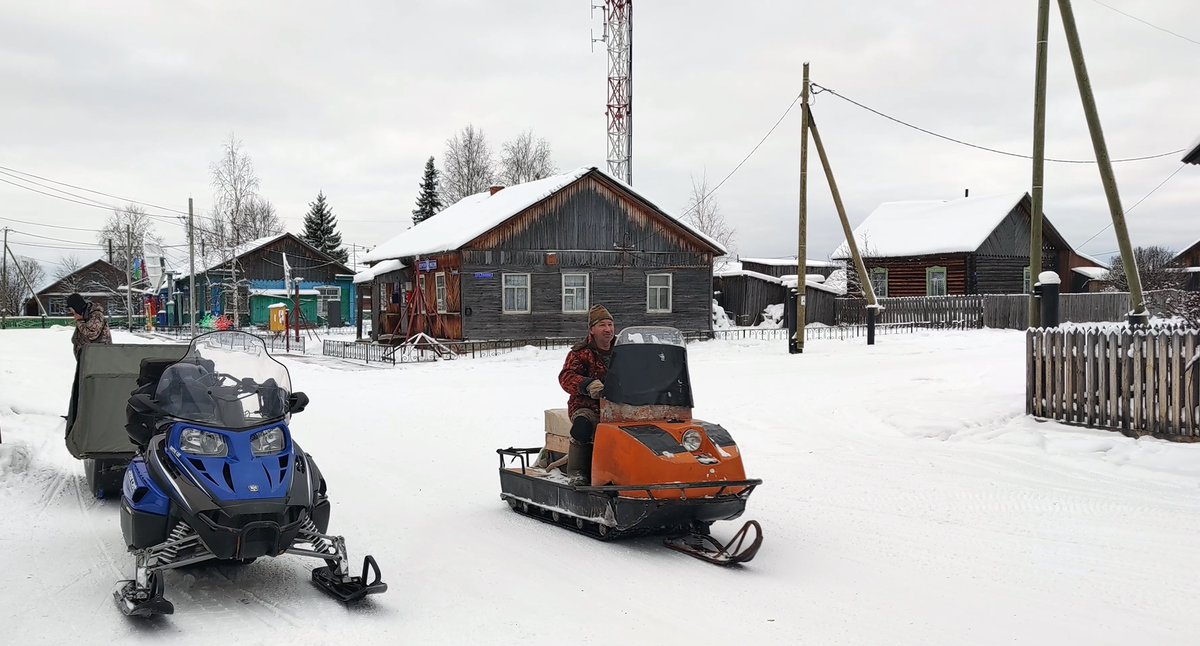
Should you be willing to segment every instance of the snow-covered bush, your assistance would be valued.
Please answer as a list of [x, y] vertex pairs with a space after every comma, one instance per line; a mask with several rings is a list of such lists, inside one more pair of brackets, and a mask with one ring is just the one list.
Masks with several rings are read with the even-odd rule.
[[726, 329], [730, 328], [734, 325], [724, 310], [714, 298], [712, 301], [712, 317], [713, 329]]

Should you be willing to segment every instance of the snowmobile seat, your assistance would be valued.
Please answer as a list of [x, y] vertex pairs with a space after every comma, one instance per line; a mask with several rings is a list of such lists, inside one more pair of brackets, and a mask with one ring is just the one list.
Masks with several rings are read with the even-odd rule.
[[565, 408], [558, 409], [548, 409], [544, 411], [545, 425], [545, 449], [559, 453], [567, 453], [568, 451], [572, 423]]

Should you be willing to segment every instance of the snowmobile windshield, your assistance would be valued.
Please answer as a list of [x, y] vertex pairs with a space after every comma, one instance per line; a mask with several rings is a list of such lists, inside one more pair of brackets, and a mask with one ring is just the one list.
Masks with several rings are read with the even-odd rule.
[[693, 404], [683, 336], [677, 329], [665, 327], [631, 327], [622, 331], [616, 340], [605, 384], [604, 397], [610, 401], [631, 406], [664, 405], [690, 408]]
[[168, 415], [179, 419], [223, 428], [236, 429], [258, 426], [286, 416], [291, 386], [288, 370], [269, 355], [262, 340], [250, 334], [234, 331], [221, 331], [196, 337], [183, 358], [165, 369], [157, 387], [155, 398]]

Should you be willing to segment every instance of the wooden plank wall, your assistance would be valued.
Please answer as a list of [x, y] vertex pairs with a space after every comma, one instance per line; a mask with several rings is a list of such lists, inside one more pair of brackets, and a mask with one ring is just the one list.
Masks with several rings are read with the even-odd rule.
[[[1092, 293], [1060, 294], [1059, 313], [1060, 322], [1067, 323], [1124, 322], [1131, 305], [1129, 294], [1124, 292], [1097, 292]], [[1001, 295], [984, 295], [984, 327], [1022, 330], [1028, 328], [1028, 295], [1023, 294]], [[1152, 313], [1162, 311], [1164, 301], [1171, 296], [1172, 289], [1146, 293], [1146, 300]]]
[[1026, 414], [1077, 425], [1115, 429], [1131, 435], [1147, 435], [1193, 441], [1200, 436], [1200, 331], [1190, 330], [1068, 329], [1038, 329], [1027, 330], [1027, 373]]
[[896, 258], [866, 257], [864, 261], [868, 271], [873, 268], [888, 268], [888, 293], [890, 297], [908, 297], [923, 296], [927, 295], [926, 268], [938, 266], [947, 268], [947, 294], [962, 294], [968, 292], [968, 254], [958, 253]]
[[[877, 323], [918, 323], [944, 327], [978, 328], [983, 326], [983, 297], [979, 295], [965, 295], [961, 296], [879, 298], [878, 302], [884, 308], [877, 318]], [[858, 298], [837, 298], [836, 303], [836, 321], [838, 325], [857, 325], [866, 323], [866, 300]]]

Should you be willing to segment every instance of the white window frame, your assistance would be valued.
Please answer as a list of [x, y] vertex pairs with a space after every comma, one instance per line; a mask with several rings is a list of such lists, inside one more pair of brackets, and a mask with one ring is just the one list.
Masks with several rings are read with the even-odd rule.
[[[948, 271], [946, 267], [940, 266], [926, 267], [927, 296], [943, 296], [948, 295]], [[942, 294], [934, 294], [934, 285], [933, 274], [940, 273], [942, 277], [941, 284]]]
[[1022, 293], [1027, 294], [1031, 293], [1032, 280], [1031, 279], [1031, 267], [1026, 265], [1023, 269], [1023, 282]]
[[[888, 296], [888, 268], [876, 267], [868, 270], [871, 285], [875, 296], [881, 298]], [[877, 277], [882, 277], [881, 285], [877, 280]]]
[[337, 286], [323, 286], [315, 287], [318, 293], [318, 317], [328, 317], [327, 302], [335, 302], [339, 303], [339, 311], [341, 300], [341, 287]]
[[436, 311], [439, 313], [448, 313], [447, 301], [446, 280], [445, 272], [438, 272], [434, 274], [435, 282], [435, 297]]
[[[673, 309], [673, 274], [669, 273], [659, 273], [655, 274], [647, 274], [647, 313], [672, 313]], [[651, 278], [667, 277], [667, 284], [665, 287], [661, 286], [651, 286]], [[659, 293], [665, 289], [667, 293], [667, 307], [664, 309], [658, 306], [660, 302]]]
[[[527, 273], [502, 273], [502, 295], [501, 302], [503, 314], [527, 314], [531, 313], [531, 274]], [[519, 290], [523, 290], [525, 294], [525, 309], [509, 309], [507, 306], [507, 294], [510, 289], [514, 291], [514, 294]], [[508, 283], [509, 277], [517, 277], [519, 276], [525, 277], [525, 285], [521, 286], [510, 286]], [[514, 306], [515, 306], [518, 300], [514, 295]]]
[[46, 305], [48, 314], [52, 316], [67, 316], [66, 298], [54, 296], [47, 299], [47, 305]]
[[[570, 314], [581, 313], [585, 314], [589, 312], [590, 306], [590, 274], [584, 273], [563, 273], [561, 278], [562, 292], [562, 312]], [[574, 277], [582, 276], [585, 280], [582, 286], [567, 286], [567, 276]], [[569, 291], [572, 298], [575, 302], [575, 309], [567, 309], [567, 300]], [[583, 304], [579, 305], [579, 291], [583, 290]]]

